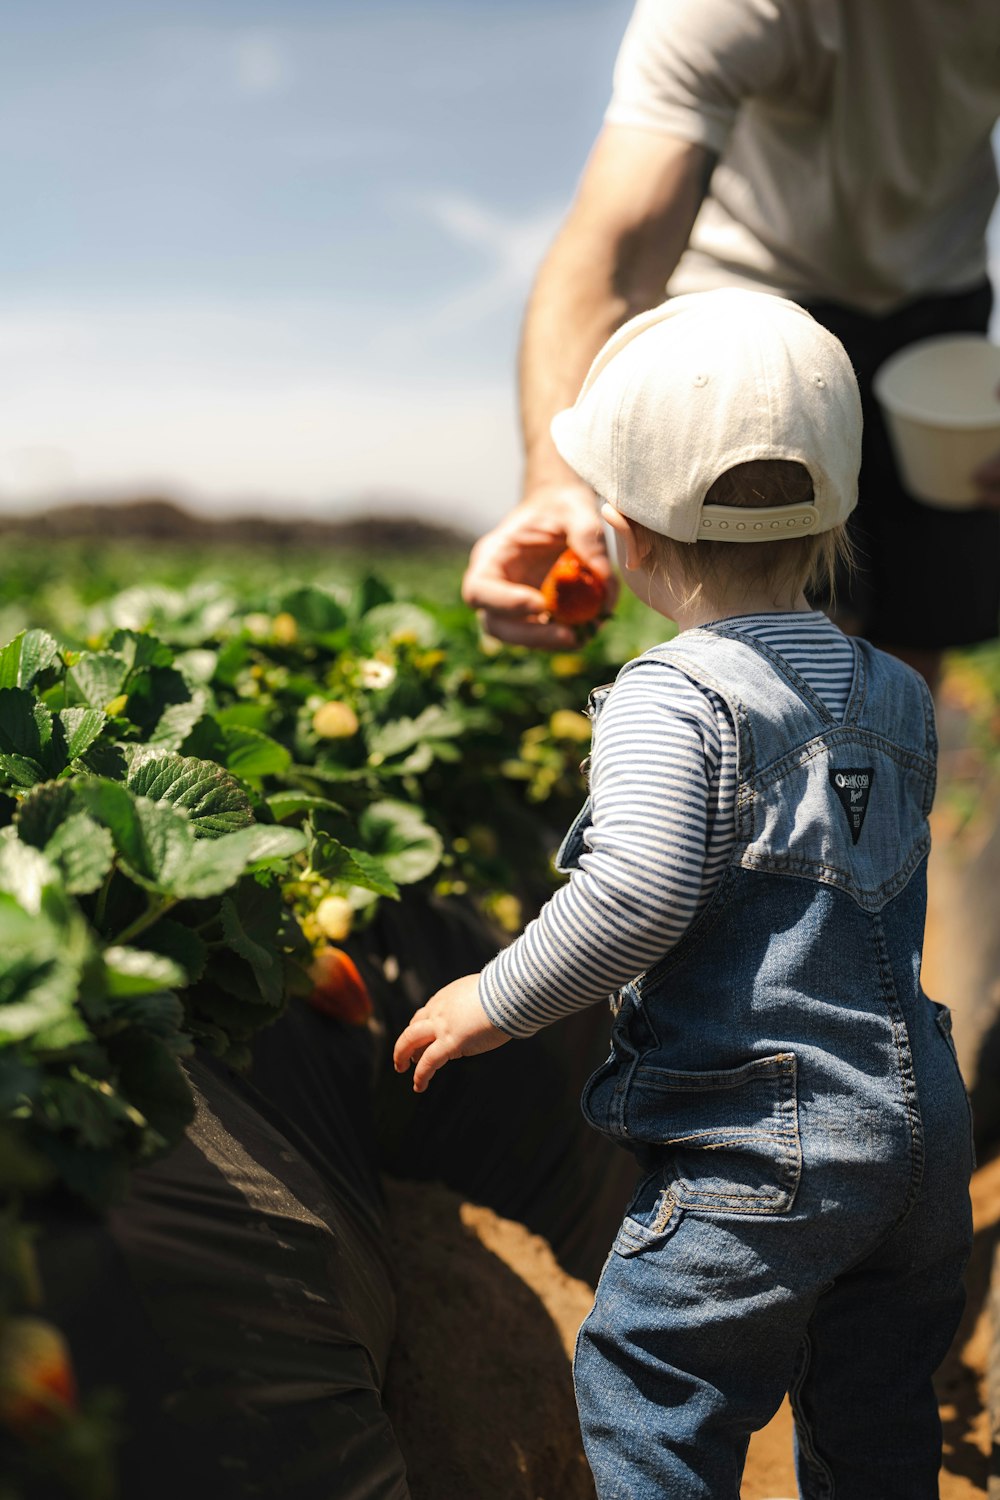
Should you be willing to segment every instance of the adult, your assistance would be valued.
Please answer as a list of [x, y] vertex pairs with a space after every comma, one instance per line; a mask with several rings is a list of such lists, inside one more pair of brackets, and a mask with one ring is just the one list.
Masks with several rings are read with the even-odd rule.
[[547, 620], [537, 586], [554, 557], [569, 544], [607, 579], [611, 574], [591, 492], [558, 457], [548, 431], [553, 414], [574, 401], [592, 357], [616, 326], [672, 294], [739, 284], [797, 299], [843, 340], [859, 373], [865, 407], [866, 441], [855, 536], [861, 566], [840, 592], [840, 620], [909, 661], [934, 684], [942, 649], [993, 638], [1000, 613], [1000, 455], [977, 473], [981, 504], [963, 512], [936, 510], [905, 494], [870, 387], [875, 369], [894, 351], [931, 334], [985, 330], [991, 308], [984, 235], [998, 186], [989, 137], [1000, 110], [1000, 9], [995, 0], [909, 0], [906, 5], [865, 0], [639, 0], [617, 59], [612, 100], [571, 209], [539, 273], [527, 311], [520, 358], [521, 399], [526, 461], [522, 502], [474, 547], [462, 592], [492, 633], [508, 641], [552, 648], [571, 644], [571, 632]]

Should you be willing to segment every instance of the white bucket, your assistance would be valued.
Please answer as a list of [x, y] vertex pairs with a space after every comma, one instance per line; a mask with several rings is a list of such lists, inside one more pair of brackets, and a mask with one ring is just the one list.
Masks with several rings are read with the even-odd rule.
[[872, 385], [886, 418], [893, 447], [906, 488], [917, 498], [941, 508], [963, 508], [976, 504], [978, 492], [970, 476], [985, 461], [1000, 454], [1000, 348], [976, 333], [933, 337], [909, 346], [886, 361], [877, 372]]

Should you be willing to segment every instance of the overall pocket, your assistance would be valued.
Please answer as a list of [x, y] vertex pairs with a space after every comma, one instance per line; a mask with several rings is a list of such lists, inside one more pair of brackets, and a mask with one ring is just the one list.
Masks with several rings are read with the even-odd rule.
[[801, 1153], [796, 1092], [796, 1060], [793, 1053], [781, 1053], [748, 1061], [737, 1068], [699, 1072], [675, 1071], [639, 1062], [631, 1075], [623, 1116], [629, 1138], [663, 1151], [668, 1192], [679, 1208], [728, 1214], [778, 1215], [790, 1210], [801, 1178]]
[[658, 1170], [643, 1179], [631, 1201], [612, 1247], [614, 1254], [626, 1258], [659, 1246], [673, 1234], [680, 1222], [681, 1210], [670, 1187], [665, 1185], [663, 1170]]
[[631, 1140], [626, 1115], [626, 1110], [631, 1083], [642, 1056], [657, 1047], [657, 1039], [639, 999], [635, 983], [628, 983], [613, 999], [614, 1021], [611, 1032], [611, 1056], [586, 1081], [581, 1098], [582, 1112], [588, 1123], [607, 1137], [630, 1150], [643, 1142]]

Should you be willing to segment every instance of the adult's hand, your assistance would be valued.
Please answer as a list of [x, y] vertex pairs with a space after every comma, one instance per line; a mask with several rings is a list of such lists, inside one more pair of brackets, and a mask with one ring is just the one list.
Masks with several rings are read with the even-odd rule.
[[508, 516], [474, 545], [461, 590], [466, 603], [479, 611], [486, 632], [509, 643], [553, 650], [572, 648], [577, 641], [573, 629], [550, 620], [539, 587], [556, 558], [569, 546], [605, 583], [609, 609], [617, 596], [617, 582], [611, 570], [593, 492], [580, 482], [549, 482], [536, 486]]

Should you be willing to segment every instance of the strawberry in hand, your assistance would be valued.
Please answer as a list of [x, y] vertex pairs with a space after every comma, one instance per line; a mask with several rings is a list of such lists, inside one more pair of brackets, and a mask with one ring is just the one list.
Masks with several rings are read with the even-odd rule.
[[543, 581], [540, 589], [550, 616], [556, 623], [573, 626], [589, 623], [604, 611], [606, 592], [604, 583], [572, 549], [567, 548], [558, 557]]

